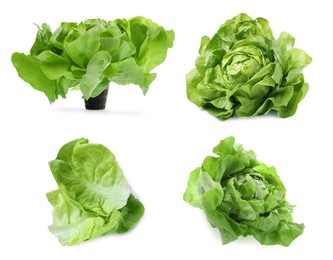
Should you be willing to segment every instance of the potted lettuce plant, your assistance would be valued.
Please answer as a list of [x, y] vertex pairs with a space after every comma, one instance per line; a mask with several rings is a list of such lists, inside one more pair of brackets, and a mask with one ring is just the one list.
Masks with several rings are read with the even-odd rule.
[[53, 32], [46, 23], [39, 25], [35, 41], [28, 55], [17, 52], [12, 54], [12, 62], [17, 71], [18, 75], [35, 89], [44, 93], [52, 104], [60, 96], [65, 98], [69, 89], [76, 90], [81, 90], [87, 109], [104, 109], [106, 100], [109, 83], [114, 82], [120, 85], [134, 84], [139, 86], [145, 95], [150, 85], [157, 75], [150, 72], [165, 60], [168, 49], [172, 47], [174, 39], [174, 30], [166, 30], [149, 19], [139, 16], [129, 19], [119, 19], [112, 21], [107, 21], [100, 19], [90, 19], [80, 23], [64, 22]]

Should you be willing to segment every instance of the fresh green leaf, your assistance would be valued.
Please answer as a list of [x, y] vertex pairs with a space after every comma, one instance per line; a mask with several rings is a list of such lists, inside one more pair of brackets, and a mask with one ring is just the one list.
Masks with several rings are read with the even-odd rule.
[[[135, 39], [140, 39], [135, 41], [137, 49], [137, 63], [142, 66], [145, 73], [147, 73], [163, 62], [166, 59], [167, 49], [172, 47], [174, 39], [174, 31], [165, 31], [163, 27], [159, 26], [150, 20], [142, 17], [136, 17], [129, 20], [131, 31], [131, 37]], [[145, 38], [142, 36], [145, 35]]]
[[[91, 215], [85, 212], [82, 208], [80, 204], [73, 200], [69, 198], [65, 193], [65, 195], [59, 190], [50, 192], [46, 194], [49, 201], [54, 207], [53, 214], [53, 224], [48, 228], [59, 240], [62, 245], [72, 245], [77, 244], [89, 239], [93, 238], [96, 233], [95, 230], [101, 228], [105, 223], [104, 219], [98, 216]], [[111, 230], [115, 227], [111, 228]]]
[[19, 75], [23, 80], [31, 85], [35, 89], [43, 92], [48, 98], [51, 103], [57, 99], [56, 93], [56, 82], [48, 78], [43, 72], [41, 68], [41, 62], [35, 57], [31, 55], [26, 55], [22, 53], [17, 53], [13, 53], [11, 60]]
[[190, 204], [195, 207], [200, 207], [201, 201], [200, 202], [199, 189], [199, 178], [201, 169], [198, 167], [190, 173], [190, 177], [188, 183], [188, 185], [183, 197], [185, 201], [186, 201]]
[[59, 49], [60, 50], [64, 50], [64, 41], [67, 36], [77, 25], [78, 24], [74, 23], [63, 22], [55, 31], [50, 38], [50, 41], [54, 47]]
[[107, 34], [105, 37], [101, 37], [101, 50], [103, 50], [109, 52], [112, 58], [112, 62], [118, 62], [131, 57], [131, 56], [135, 54], [136, 51], [134, 46], [130, 41], [126, 41], [129, 39], [127, 38], [123, 39], [119, 37], [119, 38], [110, 37], [109, 38]]
[[63, 58], [61, 56], [57, 55], [52, 52], [48, 50], [41, 53], [37, 56], [38, 58], [41, 63], [40, 65], [41, 69], [45, 76], [52, 80], [55, 80], [60, 78], [66, 73], [69, 68], [70, 64]]
[[139, 220], [143, 215], [144, 213], [144, 207], [142, 203], [131, 194], [126, 205], [117, 212], [121, 213], [117, 223], [117, 228], [114, 230], [118, 233], [124, 233], [131, 229]]
[[49, 50], [52, 49], [52, 44], [51, 46], [50, 41], [52, 34], [50, 27], [45, 23], [43, 23], [41, 27], [37, 25], [36, 25], [38, 29], [35, 41], [33, 45], [30, 50], [30, 54], [35, 56], [39, 54], [41, 52], [45, 50]]
[[61, 97], [65, 98], [69, 88], [76, 82], [69, 79], [64, 76], [57, 80], [57, 85], [56, 94], [61, 96]]
[[100, 94], [105, 88], [106, 87], [103, 88], [99, 87], [101, 83], [105, 80], [105, 76], [103, 75], [103, 71], [108, 67], [111, 62], [111, 55], [106, 51], [100, 51], [94, 55], [90, 60], [87, 66], [87, 70], [81, 81], [80, 86], [84, 98], [87, 99], [90, 97], [94, 97]]
[[111, 63], [108, 67], [104, 72], [104, 74], [109, 80], [121, 85], [131, 84], [135, 84], [140, 86], [144, 94], [147, 92], [150, 84], [155, 78], [157, 74], [148, 74], [144, 73], [142, 68], [136, 63], [134, 58], [130, 58], [116, 63]]
[[91, 58], [99, 51], [100, 47], [100, 34], [106, 30], [99, 24], [94, 27], [89, 29], [83, 28], [87, 30], [80, 30], [79, 28], [72, 30], [71, 34], [66, 37], [64, 41], [64, 50], [73, 61], [82, 68], [86, 68]]

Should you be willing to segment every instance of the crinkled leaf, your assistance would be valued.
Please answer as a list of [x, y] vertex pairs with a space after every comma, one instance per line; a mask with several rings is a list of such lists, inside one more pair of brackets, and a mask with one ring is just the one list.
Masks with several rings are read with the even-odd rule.
[[202, 195], [203, 200], [203, 204], [204, 210], [210, 223], [221, 231], [222, 243], [226, 244], [233, 241], [237, 239], [239, 235], [241, 235], [246, 231], [246, 226], [243, 225], [231, 220], [229, 217], [219, 210], [218, 211], [218, 207], [222, 201], [223, 193], [221, 189], [213, 188]]
[[157, 74], [145, 74], [140, 66], [135, 62], [134, 58], [130, 58], [116, 63], [112, 63], [108, 66], [104, 72], [104, 74], [109, 80], [121, 85], [131, 84], [135, 84], [140, 86], [144, 94], [147, 92], [150, 84], [155, 78]]
[[44, 23], [43, 23], [41, 27], [37, 25], [36, 25], [38, 29], [36, 36], [35, 42], [34, 43], [30, 50], [30, 54], [33, 55], [37, 55], [42, 51], [51, 49], [50, 41], [52, 34], [51, 30], [48, 24]]
[[71, 37], [66, 37], [64, 41], [64, 50], [73, 61], [82, 68], [86, 68], [89, 62], [99, 50], [101, 45], [100, 40], [100, 34], [105, 31], [102, 25], [97, 24], [97, 25], [85, 31], [76, 29], [72, 31]]
[[103, 234], [97, 234], [96, 230], [100, 229], [105, 223], [104, 219], [98, 216], [91, 215], [85, 212], [82, 208], [80, 204], [63, 194], [60, 190], [50, 192], [46, 194], [49, 201], [54, 207], [53, 212], [53, 224], [49, 226], [49, 230], [58, 238], [59, 242], [63, 245], [72, 245], [77, 244], [95, 237], [102, 235]]
[[109, 217], [106, 218], [86, 212], [79, 203], [71, 199], [64, 193], [59, 190], [57, 190], [47, 193], [47, 198], [54, 208], [53, 211], [53, 223], [48, 229], [56, 236], [62, 245], [74, 245], [103, 235], [111, 231], [122, 233], [126, 232], [132, 228], [142, 216], [144, 212], [144, 208], [139, 200], [135, 199], [133, 195], [130, 196], [126, 205], [118, 211], [112, 212]]
[[50, 39], [50, 41], [52, 44], [52, 45], [61, 50], [64, 50], [64, 41], [67, 36], [71, 31], [73, 29], [78, 25], [76, 23], [68, 22], [62, 22], [61, 24], [55, 31], [52, 35]]
[[123, 27], [131, 38], [136, 48], [136, 61], [143, 69], [144, 73], [147, 73], [163, 62], [165, 60], [168, 48], [172, 47], [174, 39], [174, 35], [173, 31], [167, 31], [162, 27], [153, 22], [149, 19], [142, 17], [136, 17], [128, 20], [128, 24]]

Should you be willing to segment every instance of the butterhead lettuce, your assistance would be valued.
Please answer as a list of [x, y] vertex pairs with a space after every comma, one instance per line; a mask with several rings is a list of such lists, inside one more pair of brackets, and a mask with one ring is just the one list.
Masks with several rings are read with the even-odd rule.
[[102, 145], [89, 143], [87, 139], [82, 138], [70, 142], [64, 145], [60, 150], [55, 160], [49, 162], [50, 169], [58, 185], [58, 189], [47, 193], [47, 198], [53, 207], [53, 224], [48, 228], [59, 240], [62, 245], [73, 245], [105, 234], [111, 231], [118, 233], [122, 233], [127, 231], [133, 227], [142, 216], [144, 212], [144, 208], [140, 201], [133, 196], [129, 185], [112, 152]]
[[219, 230], [224, 245], [235, 240], [240, 236], [246, 236], [251, 235], [263, 245], [273, 245], [277, 244], [285, 246], [289, 246], [291, 242], [303, 233], [304, 225], [293, 222], [292, 216], [293, 206], [286, 201], [286, 190], [274, 167], [269, 167], [256, 159], [256, 154], [252, 151], [245, 151], [242, 146], [236, 143], [234, 137], [228, 137], [221, 141], [213, 150], [216, 156], [207, 156], [204, 160], [201, 166], [191, 172], [187, 188], [184, 194], [184, 200], [193, 206], [202, 209], [205, 213], [208, 220], [211, 225]]
[[268, 22], [265, 18], [252, 19], [247, 15], [242, 13], [227, 21], [223, 24], [212, 38], [206, 36], [202, 37], [198, 58], [196, 59], [195, 68], [186, 76], [187, 92], [188, 99], [198, 106], [206, 110], [212, 115], [224, 120], [236, 115], [240, 117], [246, 117], [265, 114], [272, 110], [277, 111], [278, 115], [283, 118], [289, 117], [295, 114], [298, 104], [305, 96], [309, 87], [305, 81], [302, 71], [313, 59], [304, 51], [293, 47], [295, 40], [289, 33], [282, 32], [277, 40], [274, 37]]
[[41, 91], [46, 95], [50, 102], [54, 102], [59, 96], [65, 98], [69, 89], [80, 89], [85, 100], [97, 96], [104, 91], [111, 81], [121, 85], [134, 84], [139, 86], [144, 94], [146, 94], [152, 81], [156, 78], [156, 74], [150, 72], [165, 60], [168, 49], [172, 47], [175, 33], [171, 30], [167, 30], [146, 18], [139, 16], [129, 19], [118, 19], [114, 21], [107, 21], [100, 19], [90, 19], [80, 23], [64, 22], [53, 32], [47, 24], [42, 24], [38, 29], [35, 41], [28, 55], [16, 51], [12, 56], [12, 62], [17, 71], [19, 76], [37, 90]]

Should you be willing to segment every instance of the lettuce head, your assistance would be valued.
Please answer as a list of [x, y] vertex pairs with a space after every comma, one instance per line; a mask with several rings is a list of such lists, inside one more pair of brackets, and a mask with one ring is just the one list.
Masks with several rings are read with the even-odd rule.
[[187, 188], [184, 194], [184, 200], [193, 206], [202, 209], [205, 213], [208, 220], [211, 225], [219, 230], [224, 245], [235, 240], [240, 236], [254, 236], [257, 241], [264, 245], [273, 245], [277, 244], [285, 246], [289, 246], [291, 242], [303, 233], [304, 225], [293, 222], [292, 216], [293, 206], [286, 201], [286, 190], [274, 167], [268, 167], [264, 163], [257, 161], [256, 154], [252, 151], [245, 151], [241, 145], [235, 143], [235, 137], [228, 137], [221, 141], [213, 150], [217, 156], [207, 156], [204, 160], [202, 166], [197, 168], [191, 172]]
[[277, 111], [278, 115], [283, 118], [289, 117], [295, 114], [298, 104], [305, 96], [309, 87], [305, 81], [302, 71], [313, 59], [304, 51], [293, 47], [295, 40], [289, 33], [282, 32], [276, 41], [267, 20], [263, 18], [252, 19], [247, 15], [242, 13], [223, 24], [212, 38], [206, 36], [202, 37], [198, 58], [196, 59], [195, 68], [186, 76], [187, 94], [189, 100], [219, 119], [225, 120], [233, 116], [246, 117], [265, 114], [272, 110]]

